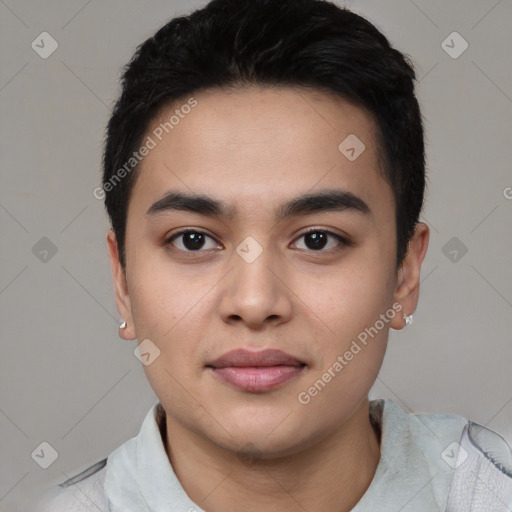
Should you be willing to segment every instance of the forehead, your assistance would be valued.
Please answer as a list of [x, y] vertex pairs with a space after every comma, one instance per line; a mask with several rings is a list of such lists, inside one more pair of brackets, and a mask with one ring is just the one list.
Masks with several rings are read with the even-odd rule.
[[135, 206], [145, 213], [150, 206], [170, 190], [179, 190], [191, 194], [210, 195], [229, 202], [231, 216], [237, 216], [250, 207], [280, 204], [284, 199], [321, 189], [337, 188], [347, 191], [369, 203], [388, 203], [393, 194], [379, 169], [379, 156], [376, 139], [376, 126], [372, 116], [364, 110], [343, 99], [322, 93], [301, 88], [252, 88], [236, 90], [208, 90], [192, 95], [197, 104], [193, 109], [181, 108], [191, 98], [186, 98], [161, 110], [150, 125], [146, 135], [154, 141], [154, 147], [144, 158], [139, 166], [137, 179], [131, 196]]

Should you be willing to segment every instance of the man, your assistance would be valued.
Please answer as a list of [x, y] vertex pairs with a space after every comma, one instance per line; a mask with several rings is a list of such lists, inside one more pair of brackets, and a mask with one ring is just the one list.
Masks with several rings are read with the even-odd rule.
[[[391, 400], [369, 402], [368, 395], [383, 362], [389, 329], [402, 329], [410, 323], [418, 302], [421, 265], [428, 246], [429, 228], [419, 220], [425, 184], [424, 142], [420, 110], [414, 94], [414, 68], [367, 19], [321, 0], [215, 0], [189, 16], [173, 19], [137, 49], [123, 76], [123, 89], [108, 125], [102, 187], [94, 193], [102, 195], [113, 227], [107, 236], [122, 338], [138, 341], [145, 373], [159, 400], [148, 413], [138, 436], [122, 445], [107, 458], [60, 487], [50, 510], [175, 511], [276, 511], [471, 510], [480, 502], [492, 510], [508, 510], [512, 499], [508, 446], [498, 436], [454, 415], [409, 415]], [[490, 445], [498, 446], [499, 461], [487, 452]]]

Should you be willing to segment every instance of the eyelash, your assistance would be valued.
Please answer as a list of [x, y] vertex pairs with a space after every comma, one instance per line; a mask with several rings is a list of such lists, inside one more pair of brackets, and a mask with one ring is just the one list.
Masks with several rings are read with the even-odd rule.
[[[195, 233], [202, 234], [212, 239], [215, 239], [205, 232], [198, 229], [186, 229], [175, 233], [164, 241], [164, 246], [171, 246], [172, 250], [176, 250], [186, 254], [187, 257], [193, 257], [196, 253], [205, 252], [204, 250], [191, 251], [189, 250], [183, 250], [172, 246], [173, 241], [180, 236], [189, 233]], [[350, 246], [352, 241], [338, 234], [326, 229], [315, 228], [313, 227], [302, 233], [295, 239], [298, 240], [306, 235], [310, 233], [319, 232], [326, 234], [336, 239], [343, 246]], [[334, 248], [336, 249], [322, 250], [315, 251], [313, 250], [309, 250], [310, 252], [317, 253], [324, 253], [331, 254], [340, 251], [342, 248]]]

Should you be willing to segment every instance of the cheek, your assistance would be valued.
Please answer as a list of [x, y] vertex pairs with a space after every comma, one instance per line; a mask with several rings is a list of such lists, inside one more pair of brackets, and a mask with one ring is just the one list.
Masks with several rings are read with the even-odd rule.
[[346, 288], [346, 294], [335, 300], [333, 295], [329, 299], [330, 308], [324, 308], [322, 319], [329, 329], [323, 329], [323, 334], [316, 337], [316, 351], [322, 355], [317, 359], [318, 365], [313, 366], [296, 399], [308, 412], [305, 422], [310, 423], [312, 429], [315, 425], [314, 418], [320, 415], [324, 418], [325, 427], [334, 426], [353, 412], [363, 398], [367, 396], [381, 368], [386, 350], [389, 324], [380, 320], [380, 315], [389, 310], [385, 294], [371, 293], [363, 285], [352, 289]]
[[169, 264], [157, 263], [148, 259], [143, 263], [139, 259], [139, 266], [130, 273], [130, 293], [133, 318], [139, 343], [148, 338], [160, 350], [160, 355], [151, 365], [143, 366], [150, 382], [173, 380], [171, 376], [177, 376], [181, 381], [185, 378], [195, 379], [202, 360], [196, 352], [206, 331], [206, 322], [212, 317], [208, 313], [211, 297], [208, 293], [215, 284], [215, 276], [190, 269], [183, 270]]
[[390, 268], [381, 261], [372, 261], [360, 253], [352, 262], [347, 260], [346, 264], [328, 275], [319, 275], [311, 277], [300, 285], [296, 283], [297, 293], [308, 307], [311, 320], [316, 318], [315, 323], [319, 324], [328, 337], [331, 343], [335, 337], [342, 343], [355, 336], [367, 327], [374, 324], [381, 314], [389, 308], [393, 295], [393, 281], [390, 277]]
[[[390, 317], [383, 322], [380, 315], [390, 311], [389, 316], [395, 315], [394, 310], [390, 310], [393, 296], [393, 281], [389, 278], [391, 267], [383, 261], [374, 260], [359, 253], [357, 261], [347, 261], [344, 267], [326, 277], [318, 276], [309, 280], [300, 291], [307, 306], [308, 321], [318, 326], [319, 331], [316, 337], [316, 353], [322, 356], [317, 359], [318, 365], [312, 368], [307, 383], [313, 394], [318, 393], [311, 400], [311, 409], [329, 407], [329, 403], [343, 403], [345, 407], [355, 406], [362, 397], [367, 395], [376, 378], [382, 364], [386, 348]], [[333, 416], [338, 417], [343, 411], [332, 411]], [[303, 389], [307, 394], [309, 389]]]
[[143, 259], [142, 254], [130, 273], [130, 294], [132, 313], [137, 330], [137, 337], [153, 335], [156, 339], [164, 339], [170, 336], [183, 319], [189, 314], [193, 314], [194, 306], [207, 291], [207, 283], [198, 281], [192, 274], [188, 275], [183, 271], [160, 256], [156, 257], [148, 251], [147, 257]]

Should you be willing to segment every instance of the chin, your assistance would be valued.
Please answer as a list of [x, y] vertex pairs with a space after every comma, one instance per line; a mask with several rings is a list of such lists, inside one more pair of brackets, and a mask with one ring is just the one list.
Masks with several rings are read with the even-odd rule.
[[308, 435], [304, 428], [304, 423], [298, 422], [296, 418], [291, 422], [289, 409], [277, 419], [275, 415], [270, 416], [254, 413], [247, 415], [236, 422], [232, 420], [221, 423], [227, 431], [221, 430], [222, 439], [219, 439], [217, 443], [230, 451], [251, 454], [267, 459], [277, 458], [292, 454], [309, 445], [314, 444], [314, 440], [318, 435]]

